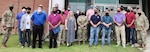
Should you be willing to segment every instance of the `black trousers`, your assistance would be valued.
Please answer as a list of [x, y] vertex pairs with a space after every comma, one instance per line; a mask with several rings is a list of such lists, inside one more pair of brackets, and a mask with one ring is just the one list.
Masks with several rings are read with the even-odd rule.
[[23, 46], [25, 46], [25, 42], [29, 43], [28, 44], [28, 48], [30, 45], [31, 37], [31, 33], [30, 29], [26, 29], [23, 33], [22, 36], [23, 34], [22, 45]]
[[58, 33], [54, 34], [55, 33], [51, 30], [49, 30], [49, 34], [50, 38], [48, 39], [50, 39], [49, 44], [49, 48], [53, 48], [52, 47], [56, 48], [57, 46], [57, 39]]
[[90, 33], [90, 29], [91, 25], [92, 24], [88, 23], [87, 28], [87, 38], [89, 41]]
[[38, 40], [39, 38], [38, 43], [38, 47], [41, 48], [42, 48], [42, 38], [44, 27], [43, 25], [34, 25], [33, 28], [33, 41], [32, 45], [33, 43], [32, 48], [35, 48], [36, 46], [36, 39], [38, 35]]

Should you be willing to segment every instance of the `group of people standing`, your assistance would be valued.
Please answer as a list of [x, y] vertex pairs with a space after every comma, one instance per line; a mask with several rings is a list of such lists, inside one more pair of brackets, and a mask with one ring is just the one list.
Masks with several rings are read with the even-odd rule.
[[[22, 12], [18, 13], [17, 17], [16, 17], [18, 24], [19, 41], [23, 49], [25, 46], [25, 41], [28, 45], [28, 47], [36, 48], [36, 40], [38, 36], [38, 47], [41, 48], [42, 48], [42, 38], [45, 24], [48, 24], [49, 26], [49, 48], [57, 48], [61, 43], [64, 45], [71, 46], [74, 41], [75, 43], [75, 34], [77, 34], [77, 40], [79, 45], [80, 45], [82, 41], [84, 45], [88, 39], [89, 41], [89, 47], [92, 47], [94, 43], [94, 45], [98, 45], [98, 42], [99, 34], [102, 34], [102, 46], [106, 45], [105, 44], [105, 37], [107, 34], [107, 41], [108, 45], [111, 45], [111, 40], [112, 30], [114, 35], [115, 33], [114, 38], [116, 34], [117, 46], [120, 46], [122, 42], [123, 49], [127, 47], [125, 46], [131, 43], [132, 46], [130, 47], [134, 47], [135, 43], [135, 32], [137, 32], [137, 42], [139, 45], [139, 47], [141, 47], [144, 49], [146, 49], [146, 39], [147, 31], [149, 27], [149, 23], [147, 18], [142, 10], [138, 9], [140, 8], [138, 6], [134, 11], [131, 7], [126, 10], [125, 11], [123, 7], [118, 7], [116, 12], [113, 11], [113, 9], [108, 10], [110, 9], [106, 8], [107, 9], [103, 12], [101, 12], [98, 7], [94, 7], [93, 5], [90, 6], [90, 10], [89, 8], [86, 13], [84, 12], [80, 12], [80, 10], [77, 10], [75, 14], [73, 13], [75, 12], [71, 11], [71, 7], [69, 5], [66, 11], [65, 9], [59, 10], [59, 6], [57, 3], [54, 8], [53, 6], [51, 13], [50, 13], [47, 18], [46, 12], [43, 10], [43, 6], [41, 5], [38, 6], [38, 9], [31, 13], [31, 8], [29, 7], [22, 7]], [[14, 26], [14, 21], [15, 19], [13, 18], [14, 14], [12, 10], [13, 8], [13, 6], [11, 5], [9, 6], [10, 10], [5, 12], [3, 16], [2, 21], [3, 31], [2, 48], [7, 48], [6, 43], [9, 37], [11, 31]], [[31, 44], [31, 30], [33, 32], [32, 47]]]

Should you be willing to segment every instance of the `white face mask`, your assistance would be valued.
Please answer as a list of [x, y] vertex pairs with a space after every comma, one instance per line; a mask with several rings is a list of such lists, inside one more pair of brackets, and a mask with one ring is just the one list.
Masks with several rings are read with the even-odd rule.
[[39, 14], [42, 10], [38, 10]]
[[39, 15], [42, 11], [43, 10], [37, 10], [37, 11]]
[[24, 9], [22, 9], [22, 12], [26, 12], [26, 10]]
[[67, 9], [70, 10], [70, 8]]
[[79, 14], [81, 12], [78, 11], [75, 13]]

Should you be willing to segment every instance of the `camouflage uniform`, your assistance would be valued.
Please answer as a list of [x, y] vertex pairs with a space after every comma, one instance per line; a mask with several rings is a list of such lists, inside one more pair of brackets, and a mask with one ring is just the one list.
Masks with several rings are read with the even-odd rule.
[[137, 16], [135, 22], [135, 26], [137, 34], [137, 40], [140, 45], [145, 47], [146, 45], [146, 41], [147, 31], [149, 27], [149, 22], [143, 11], [139, 11], [137, 12], [142, 14], [140, 15], [142, 16], [136, 15]]
[[[78, 41], [80, 42], [81, 41], [85, 42], [87, 38], [86, 36], [87, 28], [88, 21], [86, 16], [82, 15], [80, 16], [79, 16], [77, 20], [78, 26]], [[81, 26], [82, 25], [85, 27], [81, 28]]]
[[[14, 12], [13, 12], [9, 10], [7, 11], [5, 11], [2, 16], [2, 44], [5, 45], [6, 45], [7, 40], [8, 40], [11, 33], [12, 29], [14, 26]], [[3, 28], [6, 27], [6, 29]]]

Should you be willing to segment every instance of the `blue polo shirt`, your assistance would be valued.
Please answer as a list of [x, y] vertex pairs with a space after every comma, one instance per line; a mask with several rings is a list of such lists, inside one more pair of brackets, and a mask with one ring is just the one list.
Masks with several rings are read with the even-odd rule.
[[38, 14], [36, 11], [35, 14], [34, 12], [31, 18], [31, 20], [32, 20], [34, 25], [44, 25], [44, 23], [46, 20], [46, 14], [42, 12], [43, 13]]
[[96, 24], [101, 21], [101, 17], [99, 15], [95, 16], [97, 15], [92, 15], [90, 19], [91, 22], [92, 20], [93, 24]]
[[[107, 24], [111, 23], [112, 21], [113, 23], [113, 20], [111, 16], [103, 16], [102, 18], [102, 22], [106, 23]], [[103, 27], [105, 27], [104, 24]], [[108, 27], [111, 28], [111, 27], [112, 26]]]
[[18, 22], [18, 27], [20, 27], [20, 24], [22, 16], [26, 13], [25, 12], [21, 12], [17, 14], [16, 18]]

